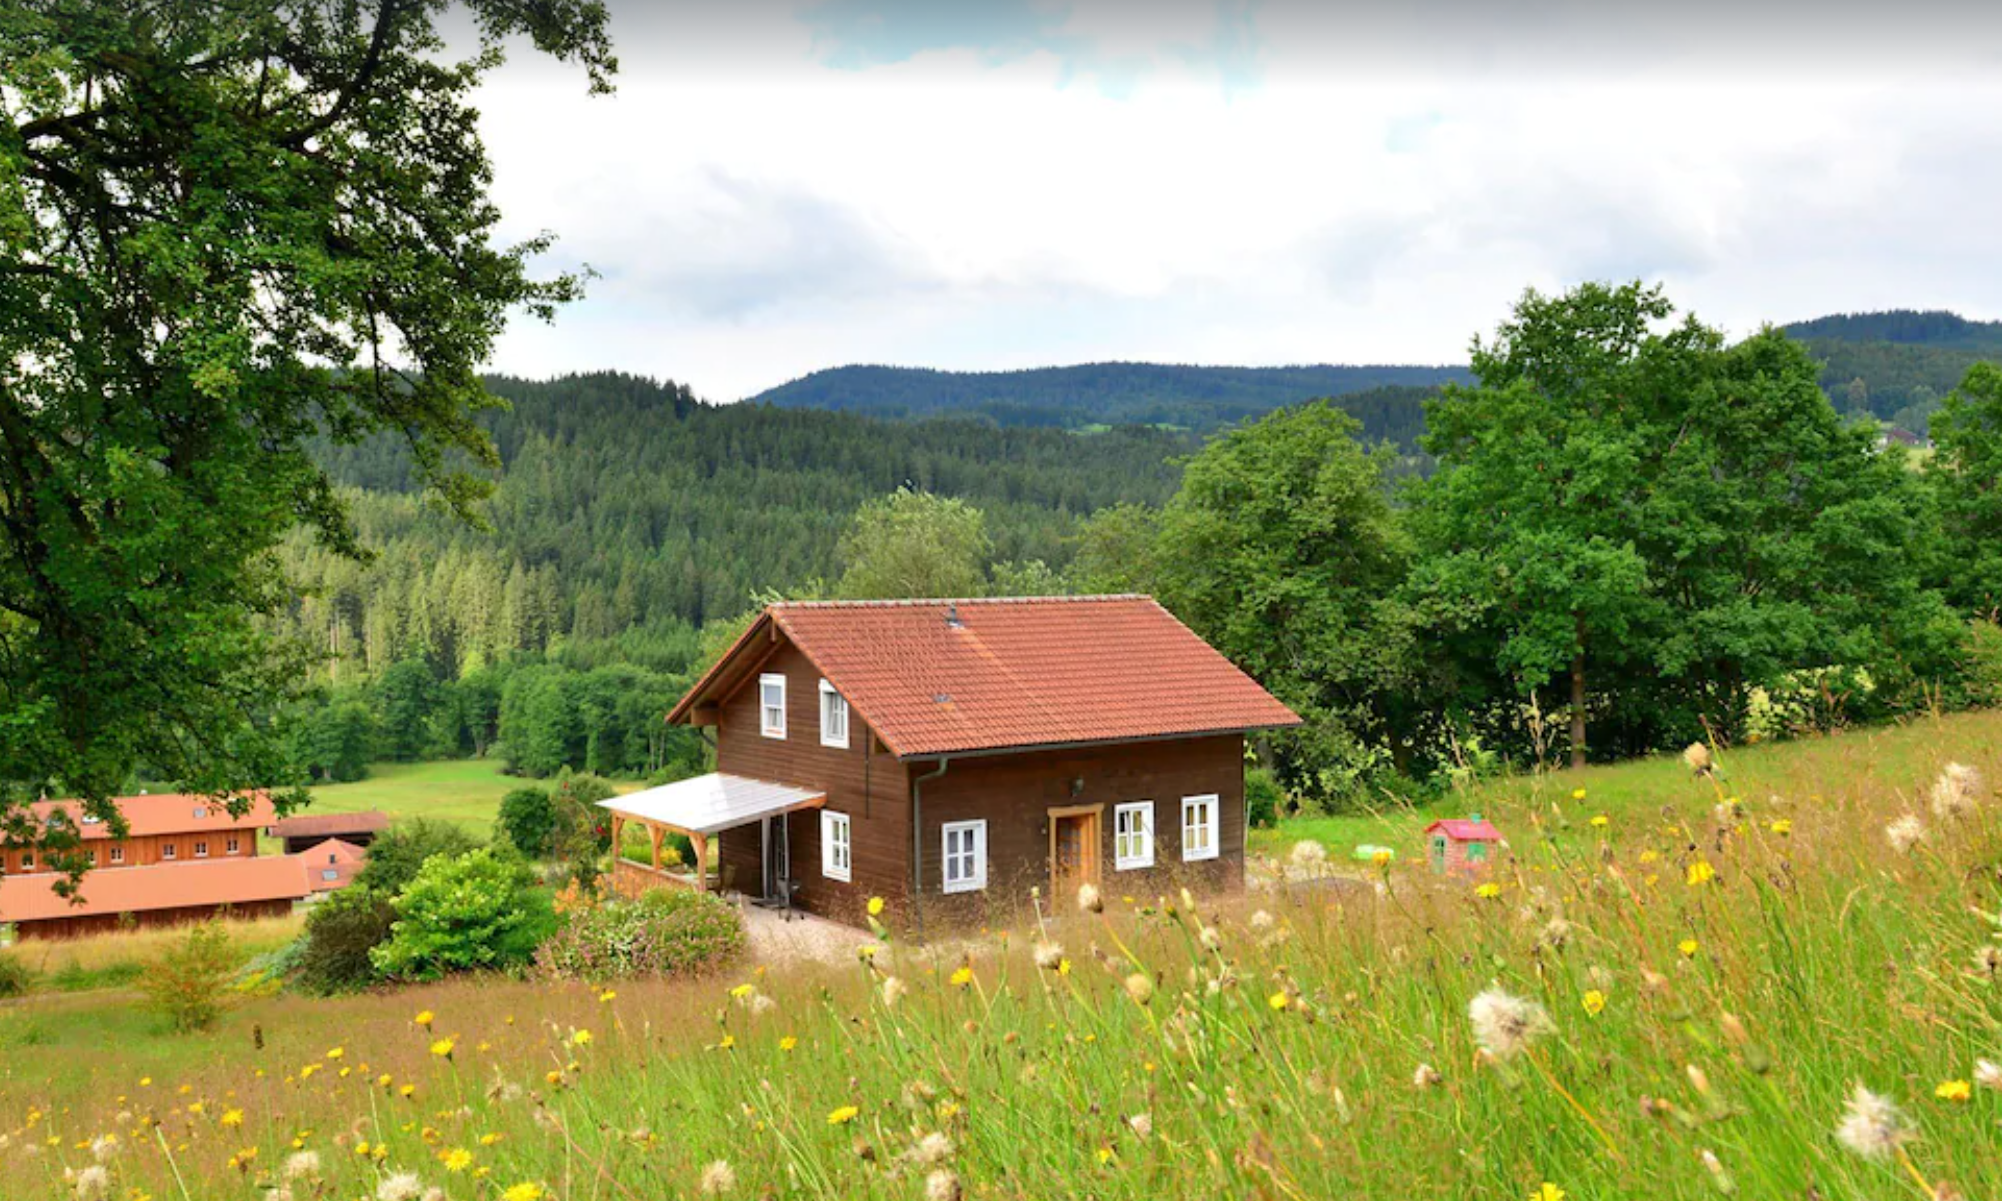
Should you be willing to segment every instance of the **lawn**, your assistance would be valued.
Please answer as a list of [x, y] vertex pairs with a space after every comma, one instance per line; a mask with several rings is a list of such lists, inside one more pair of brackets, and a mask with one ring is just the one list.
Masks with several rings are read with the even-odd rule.
[[352, 783], [322, 785], [311, 789], [312, 804], [305, 812], [317, 813], [380, 810], [394, 818], [425, 817], [451, 821], [484, 838], [489, 835], [503, 794], [535, 781], [504, 775], [500, 759], [472, 759], [414, 763], [381, 763], [372, 766], [368, 778]]
[[[1494, 817], [1510, 841], [1482, 882], [1433, 877], [1416, 855], [1417, 812], [1289, 825], [1270, 840], [1363, 837], [1409, 847], [1405, 861], [1368, 871], [1368, 883], [1300, 883], [1215, 899], [1109, 898], [1102, 914], [1063, 901], [1041, 921], [997, 908], [989, 937], [919, 949], [894, 939], [872, 959], [839, 968], [744, 964], [719, 978], [634, 982], [464, 980], [346, 999], [248, 997], [210, 1034], [176, 1038], [113, 997], [55, 997], [0, 1008], [0, 1147], [11, 1148], [7, 1196], [72, 1198], [101, 1154], [106, 1197], [213, 1198], [445, 1196], [473, 1201], [590, 1201], [660, 1196], [929, 1198], [1394, 1197], [1437, 1199], [1981, 1198], [2002, 1196], [2002, 1059], [2002, 715], [1986, 714], [1726, 753], [1722, 780], [1696, 779], [1674, 758], [1490, 784], [1453, 803]], [[1932, 785], [1950, 760], [1987, 777], [1936, 805]], [[1919, 840], [1895, 847], [1886, 827], [1910, 819]]]

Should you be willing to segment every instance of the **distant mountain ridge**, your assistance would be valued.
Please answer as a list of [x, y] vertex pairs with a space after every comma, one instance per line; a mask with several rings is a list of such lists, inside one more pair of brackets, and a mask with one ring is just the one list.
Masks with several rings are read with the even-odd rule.
[[1005, 371], [972, 372], [857, 364], [817, 371], [749, 399], [779, 407], [832, 409], [889, 418], [919, 418], [941, 415], [982, 417], [1004, 426], [1037, 426], [1079, 430], [1122, 425], [1149, 425], [1206, 432], [1312, 398], [1376, 396], [1351, 408], [1365, 423], [1365, 435], [1410, 446], [1422, 427], [1421, 399], [1442, 383], [1470, 381], [1467, 367], [1407, 365], [1245, 367], [1111, 362]]
[[1976, 360], [2002, 360], [2002, 322], [1970, 320], [1948, 310], [1903, 310], [1838, 314], [1789, 324], [1781, 328], [1802, 341], [1823, 365], [1818, 380], [1836, 407], [1846, 415], [1859, 418], [1867, 416], [1919, 434], [1926, 434], [1931, 416]]
[[1782, 329], [1802, 341], [1884, 342], [1977, 350], [2002, 350], [2002, 321], [1976, 321], [1946, 310], [1916, 310], [1902, 309], [1877, 312], [1836, 314], [1785, 325]]

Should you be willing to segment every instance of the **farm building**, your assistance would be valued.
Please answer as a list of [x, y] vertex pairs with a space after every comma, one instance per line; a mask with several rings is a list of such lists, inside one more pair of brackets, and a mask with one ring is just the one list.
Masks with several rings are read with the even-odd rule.
[[[272, 823], [276, 816], [268, 795], [250, 794], [247, 809], [239, 816], [210, 796], [179, 794], [146, 794], [114, 798], [128, 828], [124, 837], [117, 837], [110, 824], [86, 813], [81, 802], [73, 800], [41, 801], [30, 807], [36, 822], [44, 826], [66, 820], [76, 825], [90, 868], [134, 868], [166, 863], [256, 857], [258, 829]], [[16, 876], [48, 871], [51, 867], [35, 849], [0, 843], [0, 873]]]
[[309, 887], [313, 893], [325, 893], [345, 887], [366, 863], [367, 849], [339, 839], [328, 839], [297, 853], [307, 870]]
[[0, 878], [0, 924], [12, 925], [19, 939], [72, 937], [127, 928], [174, 925], [221, 916], [248, 918], [282, 916], [314, 891], [314, 871], [302, 856], [264, 856], [166, 864], [128, 870], [91, 871], [84, 876], [75, 900], [58, 895], [52, 887], [59, 877], [49, 872]]
[[336, 839], [355, 847], [366, 847], [389, 826], [389, 816], [379, 811], [370, 810], [345, 813], [321, 813], [295, 814], [271, 823], [265, 832], [271, 837], [281, 840], [286, 854], [297, 854], [308, 850], [328, 839]]
[[1447, 819], [1435, 821], [1425, 828], [1430, 862], [1435, 872], [1477, 872], [1485, 870], [1489, 864], [1493, 848], [1501, 842], [1500, 830], [1476, 814], [1466, 819]]
[[[869, 898], [883, 897], [896, 918], [916, 926], [966, 923], [1015, 910], [1035, 889], [1062, 905], [1087, 881], [1119, 891], [1240, 887], [1244, 869], [1244, 735], [1298, 724], [1299, 718], [1147, 596], [914, 601], [782, 603], [770, 606], [675, 706], [667, 720], [715, 729], [717, 773], [601, 802], [614, 818], [615, 882], [625, 892], [663, 885], [717, 888], [859, 924]], [[675, 873], [662, 855], [664, 837], [689, 835], [701, 864], [715, 843], [714, 872]], [[633, 828], [645, 831], [643, 861], [623, 854]]]

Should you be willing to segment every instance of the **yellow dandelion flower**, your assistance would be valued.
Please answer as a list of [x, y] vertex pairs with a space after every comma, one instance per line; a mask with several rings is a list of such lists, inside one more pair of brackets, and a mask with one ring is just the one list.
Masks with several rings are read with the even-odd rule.
[[1110, 1164], [1114, 1157], [1114, 1152], [1110, 1147], [1101, 1145], [1097, 1151], [1097, 1161], [1102, 1166]]
[[392, 1076], [388, 1073], [381, 1073], [376, 1080], [377, 1085], [385, 1089], [389, 1088], [393, 1081]]
[[1545, 1181], [1529, 1195], [1529, 1201], [1564, 1201], [1568, 1194], [1561, 1188], [1553, 1183]]
[[1686, 938], [1677, 943], [1677, 949], [1685, 958], [1694, 957], [1700, 947], [1696, 939]]
[[1060, 977], [1067, 976], [1071, 973], [1072, 965], [1071, 961], [1066, 957], [1059, 960], [1057, 969], [1057, 973]]
[[481, 1146], [486, 1147], [492, 1146], [502, 1141], [505, 1137], [502, 1133], [496, 1132], [489, 1132], [481, 1135], [478, 1141]]
[[593, 1036], [589, 1030], [580, 1028], [574, 1031], [570, 1037], [570, 1042], [576, 1046], [585, 1046], [592, 1042]]
[[1475, 889], [1476, 895], [1484, 899], [1493, 899], [1499, 896], [1502, 890], [1500, 884], [1493, 882], [1484, 882]]
[[1290, 1003], [1290, 999], [1287, 993], [1282, 991], [1269, 995], [1268, 1000], [1268, 1006], [1273, 1010], [1278, 1011], [1286, 1009]]
[[370, 1143], [365, 1139], [357, 1142], [354, 1148], [354, 1153], [358, 1156], [365, 1157], [369, 1155], [370, 1149]]
[[422, 1027], [429, 1028], [435, 1020], [435, 1015], [430, 1009], [424, 1009], [414, 1016], [414, 1023]]
[[415, 1085], [411, 1084], [403, 1084], [398, 1091], [400, 1095], [407, 1099], [413, 1098], [416, 1091]]
[[750, 983], [742, 983], [732, 988], [729, 993], [733, 998], [741, 1000], [750, 996], [755, 990], [755, 986]]
[[325, 1058], [329, 1060], [339, 1060], [343, 1058], [345, 1053], [344, 1048], [336, 1046], [325, 1053]]
[[600, 993], [598, 998], [601, 1003], [608, 1003], [614, 1000], [617, 995], [616, 991], [612, 989], [605, 989]]
[[459, 1173], [471, 1166], [474, 1158], [470, 1152], [461, 1148], [455, 1148], [448, 1151], [441, 1156], [441, 1162], [448, 1173]]
[[1659, 852], [1652, 849], [1645, 849], [1638, 855], [1638, 862], [1644, 865], [1653, 863], [1659, 860], [1660, 856]]
[[1686, 883], [1692, 887], [1699, 886], [1711, 881], [1715, 876], [1714, 868], [1706, 860], [1699, 859], [1690, 863], [1686, 870]]
[[198, 1100], [190, 1103], [187, 1107], [187, 1113], [198, 1116], [205, 1112], [205, 1106], [204, 1102]]
[[859, 1115], [859, 1107], [852, 1105], [844, 1105], [829, 1112], [827, 1116], [827, 1124], [831, 1126], [845, 1125]]
[[150, 1087], [152, 1083], [152, 1078], [149, 1076], [140, 1078], [138, 1083], [140, 1087]]
[[735, 1042], [734, 1036], [726, 1033], [719, 1042], [718, 1047], [722, 1050], [730, 1050], [734, 1048]]
[[1582, 800], [1586, 799], [1587, 791], [1584, 787], [1573, 789], [1572, 796], [1572, 800]]
[[244, 1119], [243, 1111], [239, 1108], [226, 1109], [219, 1119], [219, 1124], [226, 1128], [240, 1127], [243, 1123]]
[[547, 1194], [540, 1184], [532, 1182], [521, 1182], [502, 1192], [502, 1201], [542, 1201]]
[[883, 913], [885, 906], [885, 900], [879, 896], [872, 896], [867, 903], [867, 911], [869, 916], [876, 917]]
[[1782, 818], [1770, 822], [1768, 828], [1772, 834], [1783, 837], [1789, 835], [1791, 831], [1791, 820]]
[[1582, 1007], [1588, 1015], [1596, 1017], [1604, 1008], [1606, 1004], [1606, 997], [1602, 991], [1594, 989], [1586, 992], [1581, 999]]
[[429, 1051], [434, 1056], [442, 1058], [451, 1058], [457, 1041], [453, 1038], [445, 1038], [437, 1040], [430, 1044]]
[[1935, 1090], [1935, 1096], [1941, 1099], [1956, 1102], [1968, 1102], [1971, 1097], [1971, 1086], [1968, 1080], [1950, 1080], [1940, 1083]]
[[798, 1043], [798, 1039], [790, 1034], [781, 1038], [779, 1045], [779, 1049], [783, 1052], [789, 1052], [795, 1049]]
[[970, 966], [961, 966], [950, 975], [950, 983], [955, 987], [964, 989], [972, 983], [973, 977], [973, 972]]
[[1610, 825], [1610, 819], [1608, 815], [1602, 813], [1594, 816], [1590, 821], [1591, 826], [1599, 828], [1604, 828]]

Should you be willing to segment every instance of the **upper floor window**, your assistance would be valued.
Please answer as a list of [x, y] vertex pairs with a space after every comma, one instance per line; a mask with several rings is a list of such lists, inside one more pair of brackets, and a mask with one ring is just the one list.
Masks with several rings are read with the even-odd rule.
[[1149, 802], [1119, 804], [1115, 809], [1115, 863], [1118, 870], [1126, 870], [1152, 867], [1154, 862], [1153, 825], [1154, 804]]
[[1182, 856], [1185, 861], [1203, 860], [1216, 858], [1219, 852], [1219, 803], [1216, 794], [1183, 797], [1182, 808]]
[[828, 878], [848, 882], [852, 876], [852, 829], [849, 815], [822, 809], [821, 817], [822, 874]]
[[821, 735], [821, 745], [846, 749], [849, 745], [849, 709], [845, 698], [825, 679], [819, 682]]
[[760, 732], [767, 737], [782, 739], [786, 737], [786, 677], [782, 674], [768, 673], [760, 676], [759, 686], [760, 696]]
[[985, 820], [945, 823], [943, 827], [943, 891], [949, 893], [984, 889], [986, 882]]

